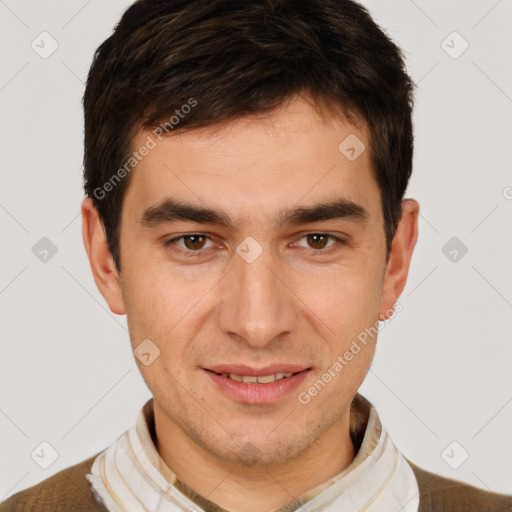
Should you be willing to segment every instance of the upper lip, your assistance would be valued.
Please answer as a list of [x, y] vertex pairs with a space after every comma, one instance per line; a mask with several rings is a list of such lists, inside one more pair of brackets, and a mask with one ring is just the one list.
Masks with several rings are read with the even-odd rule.
[[273, 375], [279, 373], [297, 373], [309, 369], [309, 367], [302, 365], [283, 363], [278, 363], [258, 368], [252, 367], [242, 364], [223, 364], [204, 368], [219, 374], [225, 373], [228, 374], [233, 374], [243, 376], [262, 376]]

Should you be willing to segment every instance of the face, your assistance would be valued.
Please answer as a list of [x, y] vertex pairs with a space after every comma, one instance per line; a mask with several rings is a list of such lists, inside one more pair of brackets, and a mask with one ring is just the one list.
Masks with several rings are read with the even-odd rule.
[[[305, 100], [295, 99], [286, 106], [264, 116], [252, 117], [166, 137], [136, 166], [123, 205], [120, 238], [121, 269], [119, 295], [111, 291], [104, 293], [113, 311], [127, 314], [132, 347], [151, 347], [150, 365], [136, 361], [154, 398], [155, 416], [180, 430], [197, 445], [223, 461], [247, 464], [284, 462], [306, 451], [321, 436], [347, 421], [350, 403], [368, 370], [377, 340], [370, 337], [357, 353], [351, 347], [361, 332], [376, 325], [379, 314], [389, 310], [398, 296], [393, 270], [387, 264], [380, 193], [371, 169], [368, 149], [354, 159], [337, 148], [350, 134], [369, 146], [367, 130], [337, 118], [326, 122]], [[139, 132], [133, 147], [143, 146], [150, 132]]]

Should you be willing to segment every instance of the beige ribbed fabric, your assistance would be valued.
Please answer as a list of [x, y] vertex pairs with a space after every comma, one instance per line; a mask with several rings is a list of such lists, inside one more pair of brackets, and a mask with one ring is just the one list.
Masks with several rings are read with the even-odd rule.
[[[375, 410], [370, 406], [366, 430], [361, 446], [354, 460], [343, 472], [313, 489], [293, 502], [281, 508], [279, 512], [290, 512], [304, 505], [308, 512], [338, 512], [342, 510], [356, 510], [370, 512], [395, 511], [418, 512], [419, 491], [415, 476], [410, 466], [397, 450], [382, 426]], [[136, 425], [119, 437], [117, 441], [96, 458], [86, 478], [90, 481], [97, 498], [111, 512], [206, 512], [176, 487], [177, 477], [160, 457], [152, 440], [148, 422], [154, 418], [151, 399], [140, 412]], [[212, 509], [210, 502], [205, 505], [208, 510], [220, 510], [216, 507]]]

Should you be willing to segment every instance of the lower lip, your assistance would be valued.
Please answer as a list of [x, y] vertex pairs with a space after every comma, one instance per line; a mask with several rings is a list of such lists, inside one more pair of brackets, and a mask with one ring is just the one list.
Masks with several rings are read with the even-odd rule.
[[224, 394], [235, 401], [246, 404], [258, 404], [258, 405], [275, 403], [289, 395], [298, 388], [310, 370], [304, 370], [295, 374], [290, 377], [266, 384], [259, 384], [239, 382], [215, 373], [211, 371], [205, 370], [207, 374], [217, 385]]

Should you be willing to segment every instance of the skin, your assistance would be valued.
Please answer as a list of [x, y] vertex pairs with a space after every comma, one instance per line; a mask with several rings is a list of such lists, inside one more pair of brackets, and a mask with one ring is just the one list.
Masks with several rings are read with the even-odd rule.
[[[380, 192], [371, 168], [368, 149], [351, 162], [337, 149], [340, 142], [353, 133], [370, 148], [366, 126], [349, 124], [342, 116], [325, 120], [306, 99], [297, 96], [275, 111], [165, 137], [135, 168], [123, 205], [120, 235], [121, 273], [117, 271], [106, 243], [103, 227], [90, 198], [82, 201], [83, 238], [97, 286], [114, 313], [127, 315], [132, 348], [149, 338], [160, 350], [160, 354], [149, 367], [136, 362], [154, 398], [157, 450], [171, 469], [191, 488], [227, 510], [242, 512], [272, 511], [347, 468], [355, 455], [349, 434], [349, 406], [369, 368], [377, 339], [373, 338], [320, 393], [304, 406], [297, 398], [298, 392], [305, 391], [345, 352], [360, 332], [376, 323], [379, 316], [389, 314], [404, 287], [417, 234], [418, 204], [413, 200], [404, 200], [402, 216], [388, 258], [386, 253]], [[240, 403], [224, 395], [211, 380], [203, 368], [224, 363], [243, 363], [256, 368], [283, 362], [304, 365], [310, 369], [299, 389], [275, 403], [260, 405]], [[170, 197], [198, 206], [221, 210], [236, 225], [236, 229], [183, 220], [146, 226], [139, 222], [145, 210]], [[297, 206], [311, 206], [335, 198], [350, 200], [366, 210], [367, 219], [339, 218], [297, 225], [277, 224], [278, 214]], [[237, 254], [236, 249], [250, 235], [262, 248], [261, 256], [249, 264]], [[211, 236], [199, 254], [189, 238], [166, 247], [164, 241], [194, 232]], [[144, 143], [149, 132], [140, 131], [132, 144], [135, 149]], [[345, 240], [306, 237], [315, 233], [325, 233]]]

